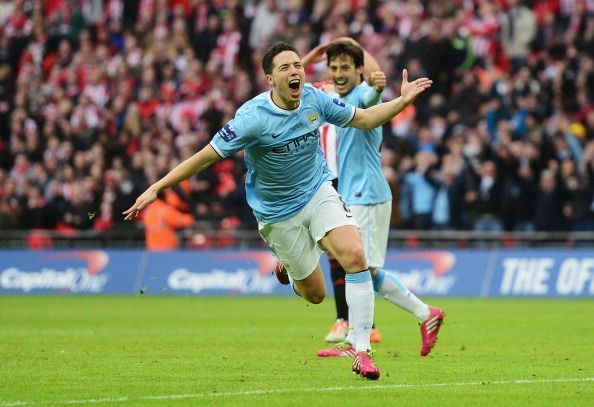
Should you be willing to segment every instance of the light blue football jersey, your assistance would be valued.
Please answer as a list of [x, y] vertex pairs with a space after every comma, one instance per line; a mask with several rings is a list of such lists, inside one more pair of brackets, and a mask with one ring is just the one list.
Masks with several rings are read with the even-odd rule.
[[215, 134], [210, 144], [223, 159], [240, 150], [245, 150], [245, 160], [247, 169], [246, 184], [246, 198], [257, 220], [267, 223], [275, 223], [288, 219], [300, 211], [309, 201], [325, 181], [332, 178], [319, 147], [319, 128], [325, 121], [342, 128], [353, 119], [356, 109], [337, 98], [331, 97], [307, 84], [303, 90], [300, 106], [292, 111], [279, 108], [272, 100], [270, 91], [263, 93], [248, 101], [238, 109], [234, 118]]
[[[389, 185], [384, 176], [381, 164], [381, 157], [382, 131], [381, 126], [369, 131], [362, 130], [355, 128], [337, 128], [338, 141], [337, 145], [338, 177], [338, 191], [349, 205], [371, 205], [390, 201], [392, 197]], [[374, 89], [364, 81], [354, 88], [342, 100], [346, 103], [361, 108], [369, 107], [366, 103], [377, 104], [380, 100]]]

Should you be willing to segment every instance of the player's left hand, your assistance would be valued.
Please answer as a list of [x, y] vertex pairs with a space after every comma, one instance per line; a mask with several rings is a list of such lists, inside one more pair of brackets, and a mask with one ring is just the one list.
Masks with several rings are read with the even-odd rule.
[[325, 59], [325, 53], [327, 48], [329, 47], [330, 43], [322, 44], [317, 46], [311, 50], [304, 56], [301, 59], [303, 65], [306, 66], [324, 61]]
[[386, 77], [384, 72], [380, 71], [375, 71], [370, 73], [370, 82], [371, 86], [373, 86], [378, 93], [382, 92], [386, 85]]
[[427, 89], [432, 85], [433, 81], [426, 77], [417, 79], [412, 82], [408, 82], [408, 73], [406, 69], [403, 69], [402, 74], [402, 80], [401, 93], [402, 101], [407, 105], [413, 102], [416, 98], [416, 97]]

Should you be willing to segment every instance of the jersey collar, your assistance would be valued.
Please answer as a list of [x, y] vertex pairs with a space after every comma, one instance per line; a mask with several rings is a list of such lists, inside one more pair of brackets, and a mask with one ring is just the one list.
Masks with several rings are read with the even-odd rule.
[[283, 114], [290, 115], [294, 115], [298, 113], [301, 109], [303, 102], [303, 96], [298, 107], [294, 109], [290, 110], [284, 109], [275, 104], [273, 100], [272, 99], [272, 90], [270, 90], [267, 94], [267, 99], [271, 107], [276, 111]]

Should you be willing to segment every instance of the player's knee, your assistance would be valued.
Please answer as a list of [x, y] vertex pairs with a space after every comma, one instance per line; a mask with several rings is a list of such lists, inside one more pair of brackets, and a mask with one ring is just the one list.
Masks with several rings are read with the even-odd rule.
[[366, 261], [365, 254], [363, 248], [359, 245], [353, 245], [349, 250], [345, 251], [341, 257], [340, 262], [343, 268], [348, 271], [357, 270], [361, 270], [366, 268]]
[[312, 291], [308, 292], [305, 296], [305, 299], [309, 302], [313, 304], [318, 304], [322, 303], [326, 296], [326, 294], [325, 290], [315, 290], [317, 291]]
[[313, 303], [314, 304], [318, 304], [322, 303], [326, 296], [326, 294], [324, 293], [316, 293], [309, 298], [309, 302]]

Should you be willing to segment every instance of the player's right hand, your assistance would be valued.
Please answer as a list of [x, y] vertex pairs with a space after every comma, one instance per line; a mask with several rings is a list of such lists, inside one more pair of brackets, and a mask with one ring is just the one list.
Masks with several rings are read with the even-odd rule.
[[157, 199], [157, 191], [153, 188], [149, 188], [142, 194], [138, 197], [133, 205], [128, 209], [121, 213], [125, 216], [123, 220], [132, 220], [136, 219], [140, 211]]
[[386, 79], [385, 73], [381, 71], [374, 71], [370, 73], [370, 82], [372, 86], [373, 86], [378, 93], [381, 93], [385, 87], [387, 82]]

